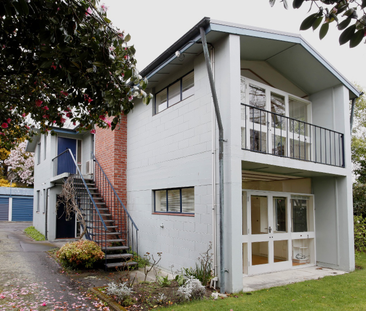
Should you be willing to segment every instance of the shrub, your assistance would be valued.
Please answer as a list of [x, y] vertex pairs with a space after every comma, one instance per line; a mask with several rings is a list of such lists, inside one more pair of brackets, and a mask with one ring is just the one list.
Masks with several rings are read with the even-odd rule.
[[355, 250], [361, 252], [365, 252], [366, 250], [366, 219], [361, 216], [354, 216], [354, 238]]
[[34, 226], [29, 226], [31, 227], [27, 227], [24, 231], [27, 235], [36, 241], [45, 241], [45, 236], [42, 234], [37, 230], [36, 230]]
[[128, 306], [130, 305], [132, 301], [131, 301], [130, 297], [132, 293], [132, 289], [128, 286], [126, 282], [117, 284], [113, 282], [114, 283], [109, 283], [106, 289], [108, 295], [114, 296], [115, 298], [121, 305]]
[[195, 299], [202, 299], [205, 294], [205, 288], [198, 279], [195, 279], [194, 277], [190, 277], [183, 286], [179, 287], [178, 291], [178, 295], [179, 295], [186, 300]]
[[189, 277], [193, 277], [201, 281], [202, 284], [206, 286], [212, 278], [212, 253], [210, 253], [212, 246], [211, 241], [206, 252], [203, 253], [198, 259], [198, 263], [195, 264], [195, 268], [183, 268], [183, 272], [184, 276]]
[[94, 264], [104, 259], [104, 254], [99, 245], [92, 241], [86, 240], [81, 240], [71, 243], [67, 243], [58, 250], [56, 254], [57, 257], [64, 266], [69, 267], [74, 269], [81, 268], [92, 268]]

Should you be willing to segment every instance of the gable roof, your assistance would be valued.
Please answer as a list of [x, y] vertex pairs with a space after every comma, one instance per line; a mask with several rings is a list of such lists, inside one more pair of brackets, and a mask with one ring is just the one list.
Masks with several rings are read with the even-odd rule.
[[219, 40], [229, 34], [240, 35], [241, 55], [241, 59], [257, 61], [265, 61], [285, 77], [299, 87], [308, 94], [312, 94], [324, 89], [336, 86], [342, 83], [349, 91], [349, 98], [351, 99], [360, 96], [360, 91], [342, 75], [303, 38], [300, 35], [253, 27], [213, 20], [208, 17], [205, 17], [177, 41], [146, 67], [142, 70], [140, 74], [149, 80], [149, 88], [153, 88], [160, 80], [160, 76], [165, 75], [175, 70], [178, 65], [183, 65], [174, 54], [178, 51], [185, 54], [185, 60], [189, 61], [191, 59], [202, 52], [200, 29], [202, 26], [206, 31], [207, 41], [214, 44]]

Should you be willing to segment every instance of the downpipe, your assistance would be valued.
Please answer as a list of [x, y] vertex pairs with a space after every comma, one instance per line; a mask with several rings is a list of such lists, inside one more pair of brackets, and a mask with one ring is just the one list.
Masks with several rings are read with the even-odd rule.
[[220, 237], [219, 235], [220, 251], [220, 275], [219, 282], [220, 292], [223, 293], [225, 292], [224, 262], [223, 241], [223, 228], [224, 208], [224, 204], [223, 165], [223, 127], [218, 102], [213, 76], [209, 53], [207, 45], [205, 30], [200, 26], [200, 32], [201, 36], [204, 55], [208, 74], [215, 111], [218, 126], [219, 134], [219, 210], [220, 214], [219, 229]]

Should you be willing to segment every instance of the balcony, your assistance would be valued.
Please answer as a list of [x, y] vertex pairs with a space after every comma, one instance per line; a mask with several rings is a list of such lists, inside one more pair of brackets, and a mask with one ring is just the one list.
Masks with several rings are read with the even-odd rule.
[[276, 113], [248, 105], [242, 103], [241, 110], [241, 115], [242, 149], [260, 153], [269, 154], [276, 156], [340, 167], [344, 167], [344, 134]]

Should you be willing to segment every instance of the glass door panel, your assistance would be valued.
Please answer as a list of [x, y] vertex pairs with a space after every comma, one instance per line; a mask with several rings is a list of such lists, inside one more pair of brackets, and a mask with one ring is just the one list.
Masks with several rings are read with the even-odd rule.
[[268, 234], [268, 198], [265, 196], [252, 196], [251, 199], [251, 233], [254, 234]]
[[252, 244], [252, 264], [253, 266], [267, 264], [269, 263], [269, 242], [255, 242], [253, 243]]
[[274, 233], [283, 232], [288, 232], [287, 227], [287, 198], [285, 197], [273, 197], [273, 227]]
[[313, 211], [312, 204], [312, 197], [306, 196], [292, 196], [291, 199], [292, 226], [292, 232], [303, 232], [314, 231]]
[[288, 261], [288, 240], [280, 240], [278, 241], [274, 241], [274, 263], [285, 262], [283, 261]]

